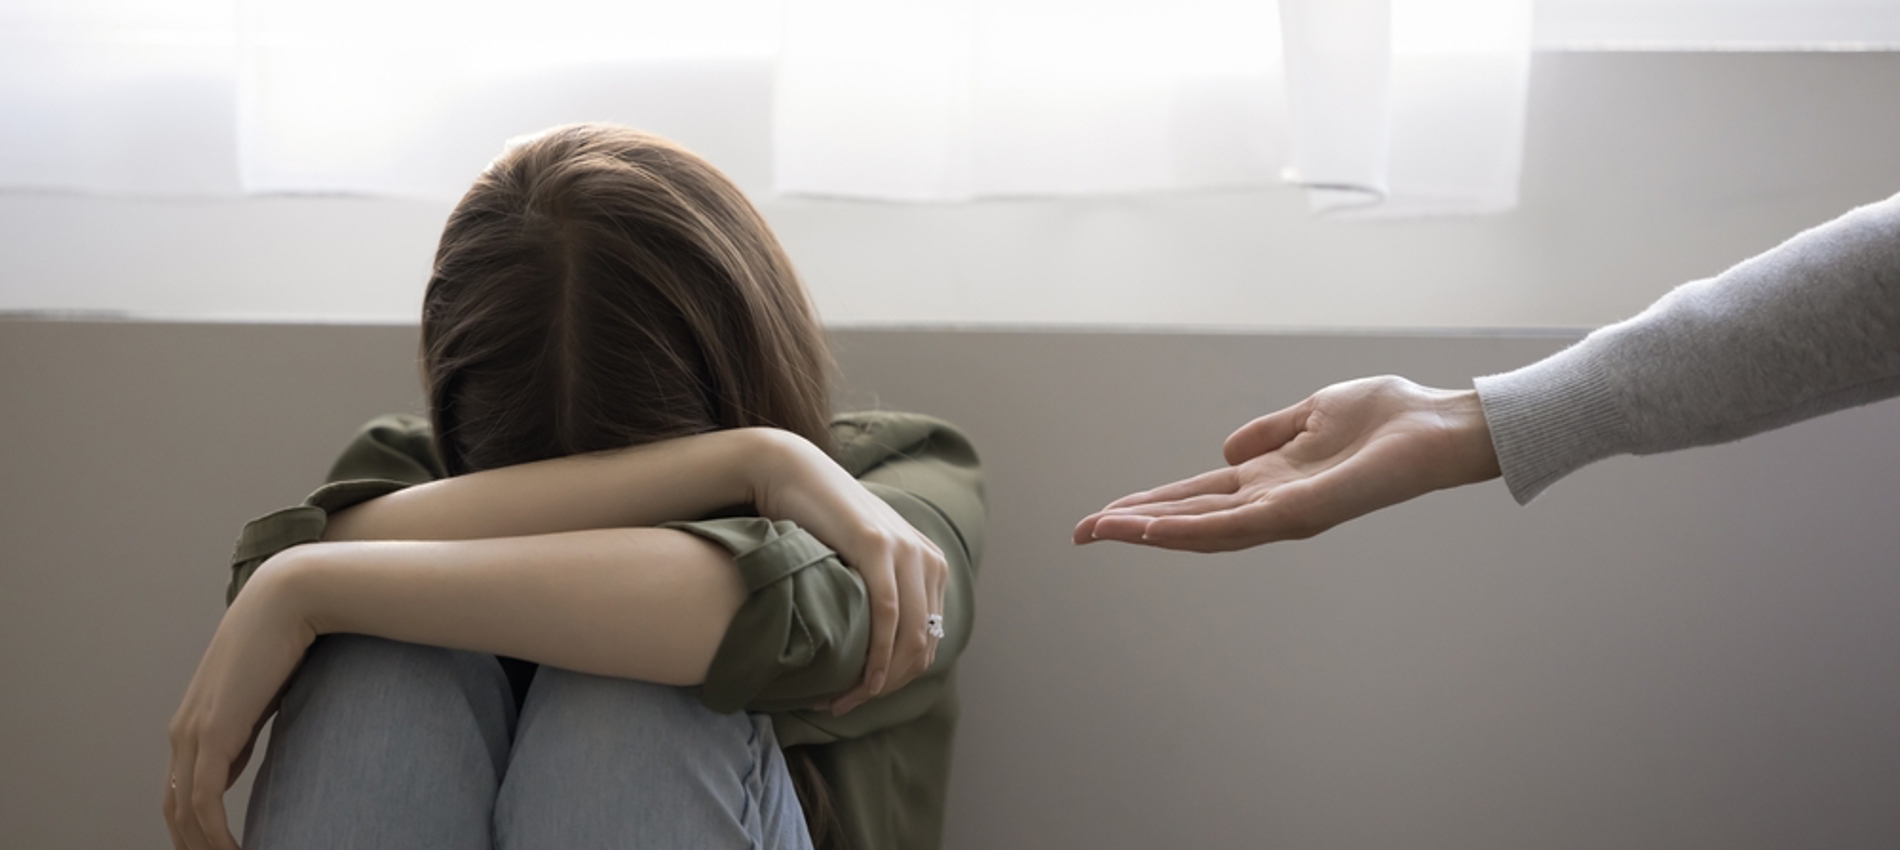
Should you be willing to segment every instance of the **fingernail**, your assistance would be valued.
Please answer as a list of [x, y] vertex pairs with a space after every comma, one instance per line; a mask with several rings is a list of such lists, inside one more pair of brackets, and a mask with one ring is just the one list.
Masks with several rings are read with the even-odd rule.
[[880, 671], [873, 675], [871, 692], [874, 694], [881, 694], [886, 683], [888, 674], [884, 671]]

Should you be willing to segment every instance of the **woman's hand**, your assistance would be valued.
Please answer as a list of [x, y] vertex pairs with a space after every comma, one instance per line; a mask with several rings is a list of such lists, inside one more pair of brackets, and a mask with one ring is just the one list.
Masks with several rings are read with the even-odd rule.
[[266, 563], [227, 610], [170, 726], [172, 753], [163, 812], [176, 850], [238, 850], [228, 825], [222, 798], [248, 762], [257, 733], [271, 712], [274, 701], [316, 636], [313, 628], [294, 607], [292, 595], [284, 587], [288, 563], [297, 549], [291, 549]]
[[1075, 543], [1112, 540], [1194, 551], [1229, 551], [1280, 540], [1308, 538], [1348, 520], [1432, 491], [1499, 477], [1500, 471], [1477, 393], [1432, 389], [1395, 376], [1360, 379], [1327, 387], [1294, 406], [1254, 420], [1231, 434], [1223, 447], [1228, 466], [1122, 498], [1083, 519], [1074, 530]]
[[927, 632], [926, 616], [942, 613], [948, 567], [941, 550], [816, 446], [789, 432], [758, 429], [759, 436], [769, 441], [771, 462], [759, 464], [751, 501], [762, 516], [793, 521], [837, 552], [845, 564], [863, 576], [870, 599], [871, 637], [864, 678], [858, 687], [830, 702], [835, 715], [849, 711], [878, 694], [895, 691], [926, 671], [934, 660], [938, 639]]

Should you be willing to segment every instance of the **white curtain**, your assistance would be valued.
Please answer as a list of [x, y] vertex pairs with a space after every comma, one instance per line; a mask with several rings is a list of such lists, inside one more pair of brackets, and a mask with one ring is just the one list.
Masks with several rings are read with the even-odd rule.
[[871, 0], [790, 0], [778, 81], [774, 143], [777, 187], [782, 191], [905, 200], [961, 200], [975, 197], [1108, 194], [1291, 182], [1305, 187], [1315, 210], [1343, 215], [1376, 216], [1503, 211], [1516, 203], [1530, 43], [1530, 0], [1235, 0], [945, 0], [900, 5]]
[[[750, 191], [910, 201], [952, 201], [988, 197], [1114, 194], [1291, 183], [1305, 188], [1315, 210], [1348, 217], [1508, 210], [1515, 198], [1532, 27], [1530, 0], [698, 0], [689, 3], [582, 0], [0, 0], [0, 188], [144, 194], [351, 193], [455, 197], [506, 138], [562, 121], [609, 120], [661, 129], [725, 167]], [[1756, 0], [1741, 7], [1704, 0], [1644, 0], [1645, 17], [1626, 13], [1633, 0], [1539, 0], [1570, 33], [1614, 41], [1617, 20], [1704, 21], [1724, 38], [1772, 34], [1735, 23], [1745, 12], [1782, 29], [1796, 7], [1864, 34], [1900, 19], [1892, 0]], [[1808, 26], [1799, 33], [1810, 42], [1832, 33]]]
[[389, 0], [242, 0], [242, 52], [238, 95], [241, 177], [246, 190], [269, 192], [339, 192], [435, 197], [457, 197], [506, 139], [559, 123], [596, 119], [669, 129], [717, 161], [719, 149], [746, 128], [721, 128], [722, 111], [758, 111], [766, 103], [731, 103], [732, 79], [749, 71], [765, 81], [778, 46], [779, 4], [773, 0], [703, 0], [643, 3], [590, 0], [455, 0], [451, 2], [393, 2]]
[[1505, 211], [1515, 206], [1522, 151], [1531, 33], [1529, 0], [1281, 0], [1289, 91], [1292, 149], [1285, 177], [1306, 188], [1313, 209], [1342, 215], [1379, 217]]
[[777, 85], [774, 145], [776, 182], [781, 191], [901, 200], [961, 200], [976, 197], [1124, 193], [1273, 182], [1284, 161], [1285, 115], [1276, 6], [1261, 0], [933, 0], [898, 4], [872, 0], [789, 0]]
[[0, 0], [0, 187], [35, 190], [68, 190], [137, 194], [216, 194], [237, 192], [236, 151], [237, 0]]

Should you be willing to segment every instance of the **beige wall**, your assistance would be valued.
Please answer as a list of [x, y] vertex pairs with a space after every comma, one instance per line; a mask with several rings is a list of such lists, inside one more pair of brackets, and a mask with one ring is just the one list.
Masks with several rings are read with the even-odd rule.
[[[1072, 521], [1113, 496], [1210, 465], [1230, 427], [1329, 381], [1385, 371], [1449, 385], [1553, 351], [1563, 337], [852, 331], [837, 334], [850, 402], [942, 414], [969, 429], [991, 470], [992, 544], [979, 587], [979, 631], [964, 662], [965, 718], [958, 744], [949, 836], [952, 848], [1340, 847], [1581, 848], [1891, 847], [1900, 842], [1900, 554], [1900, 409], [1889, 402], [1729, 446], [1593, 466], [1521, 509], [1496, 484], [1435, 496], [1304, 542], [1214, 558], [1066, 543]], [[415, 407], [412, 327], [172, 325], [0, 322], [0, 782], [0, 847], [167, 847], [156, 809], [165, 760], [164, 726], [219, 615], [227, 547], [243, 519], [302, 496], [355, 425], [375, 412]]]

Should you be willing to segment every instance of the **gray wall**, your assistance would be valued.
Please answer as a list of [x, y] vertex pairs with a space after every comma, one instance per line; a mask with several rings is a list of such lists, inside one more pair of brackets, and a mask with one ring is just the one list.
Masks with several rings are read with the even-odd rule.
[[[964, 425], [986, 456], [992, 495], [992, 545], [980, 579], [978, 635], [963, 663], [965, 711], [950, 802], [952, 848], [1342, 847], [1577, 848], [1894, 847], [1900, 836], [1900, 515], [1900, 408], [1889, 402], [1720, 448], [1596, 465], [1521, 509], [1495, 484], [1437, 495], [1303, 542], [1208, 558], [1066, 541], [1073, 520], [1121, 493], [1208, 467], [1230, 428], [1333, 380], [1387, 371], [1448, 385], [1532, 359], [1563, 344], [1558, 337], [849, 331], [836, 334], [850, 403], [933, 412]], [[302, 497], [356, 424], [376, 412], [416, 407], [412, 327], [160, 325], [0, 321], [0, 762], [0, 847], [167, 847], [158, 813], [168, 719], [219, 616], [227, 547], [244, 518]]]

